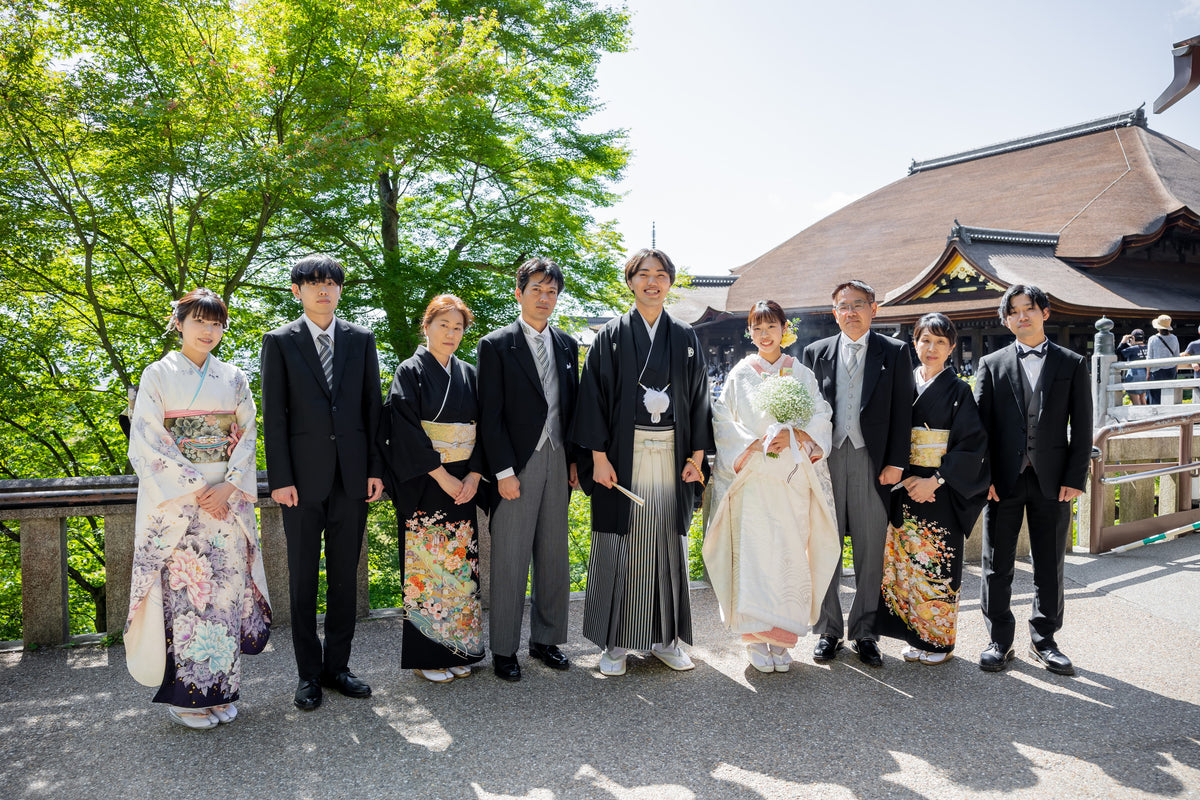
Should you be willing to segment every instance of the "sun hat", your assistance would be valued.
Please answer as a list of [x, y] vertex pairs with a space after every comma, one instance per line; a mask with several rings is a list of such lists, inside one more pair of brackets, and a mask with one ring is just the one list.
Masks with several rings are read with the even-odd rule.
[[1172, 330], [1172, 320], [1170, 316], [1163, 314], [1153, 320], [1152, 325], [1155, 329], [1162, 330]]

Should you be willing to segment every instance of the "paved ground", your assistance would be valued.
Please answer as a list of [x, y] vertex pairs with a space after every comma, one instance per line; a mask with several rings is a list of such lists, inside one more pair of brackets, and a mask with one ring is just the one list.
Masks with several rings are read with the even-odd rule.
[[[579, 636], [582, 601], [572, 603], [571, 670], [563, 675], [528, 662], [520, 685], [501, 684], [488, 670], [448, 686], [432, 685], [396, 668], [400, 625], [394, 618], [363, 622], [352, 665], [376, 690], [368, 701], [329, 696], [321, 710], [303, 715], [290, 705], [294, 682], [290, 640], [282, 629], [267, 652], [247, 660], [241, 715], [234, 724], [199, 733], [175, 727], [124, 670], [123, 650], [94, 647], [0, 654], [0, 799], [35, 798], [498, 798], [632, 798], [656, 800], [691, 798], [1200, 798], [1200, 613], [1200, 535], [1116, 556], [1069, 556], [1067, 624], [1059, 642], [1080, 668], [1077, 678], [1057, 678], [1021, 657], [1006, 674], [979, 672], [973, 659], [986, 643], [978, 607], [978, 569], [966, 579], [957, 658], [936, 668], [902, 662], [897, 642], [884, 643], [885, 668], [871, 671], [849, 655], [826, 667], [811, 662], [812, 636], [796, 647], [798, 662], [789, 674], [761, 675], [748, 667], [737, 642], [720, 627], [713, 595], [705, 587], [692, 591], [697, 633], [694, 673], [677, 675], [654, 660], [632, 661], [627, 677], [611, 679], [597, 675], [598, 650]], [[1026, 564], [1017, 585], [1018, 616], [1027, 614], [1031, 584]]]

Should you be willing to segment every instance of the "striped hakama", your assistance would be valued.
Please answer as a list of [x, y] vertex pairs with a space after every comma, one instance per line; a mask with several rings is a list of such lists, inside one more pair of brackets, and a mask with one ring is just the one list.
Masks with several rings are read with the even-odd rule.
[[655, 643], [670, 646], [677, 638], [690, 645], [692, 637], [688, 581], [687, 539], [676, 532], [676, 484], [680, 479], [674, 467], [674, 429], [637, 428], [633, 438], [633, 473], [629, 488], [647, 502], [642, 507], [632, 504], [627, 534], [592, 531], [583, 631], [585, 637], [602, 648], [620, 647], [630, 650], [647, 650]]

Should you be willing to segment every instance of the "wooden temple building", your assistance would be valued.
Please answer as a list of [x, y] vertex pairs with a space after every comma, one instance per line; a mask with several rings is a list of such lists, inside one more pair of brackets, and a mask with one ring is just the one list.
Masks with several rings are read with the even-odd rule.
[[960, 332], [956, 361], [961, 365], [1012, 341], [996, 314], [999, 297], [1013, 283], [1037, 284], [1048, 293], [1053, 307], [1046, 334], [1056, 342], [1084, 354], [1090, 353], [1097, 318], [1112, 318], [1118, 338], [1136, 326], [1151, 334], [1150, 320], [1164, 313], [1171, 316], [1182, 346], [1196, 338], [1200, 316], [1200, 150], [1150, 130], [1140, 109], [945, 157], [912, 163], [906, 176], [848, 205], [724, 277], [697, 277], [671, 311], [696, 326], [711, 362], [732, 364], [752, 347], [744, 336], [746, 311], [760, 298], [773, 298], [800, 321], [796, 354], [808, 342], [836, 331], [829, 292], [840, 282], [856, 277], [874, 286], [880, 306], [874, 325], [879, 332], [905, 337], [921, 314], [937, 310], [953, 318]]

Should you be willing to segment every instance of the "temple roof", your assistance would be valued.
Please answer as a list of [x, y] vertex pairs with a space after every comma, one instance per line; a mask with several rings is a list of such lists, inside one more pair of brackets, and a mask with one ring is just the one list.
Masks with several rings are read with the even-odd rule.
[[[791, 311], [828, 310], [834, 285], [858, 277], [872, 284], [881, 300], [949, 262], [947, 233], [960, 219], [976, 227], [974, 239], [960, 241], [954, 251], [1003, 285], [1012, 278], [1062, 290], [1064, 304], [1090, 308], [1108, 306], [1200, 312], [1200, 293], [1190, 289], [1174, 295], [1177, 305], [1165, 306], [1163, 287], [1140, 285], [1128, 267], [1109, 267], [1088, 277], [1088, 269], [1109, 264], [1127, 249], [1156, 242], [1172, 224], [1200, 234], [1200, 150], [1145, 128], [1145, 115], [1139, 110], [925, 162], [914, 162], [909, 175], [842, 208], [733, 272], [739, 277], [729, 291], [726, 309], [738, 314], [762, 297], [770, 297]], [[994, 239], [1002, 233], [1035, 236], [1037, 242], [1007, 242]]]

